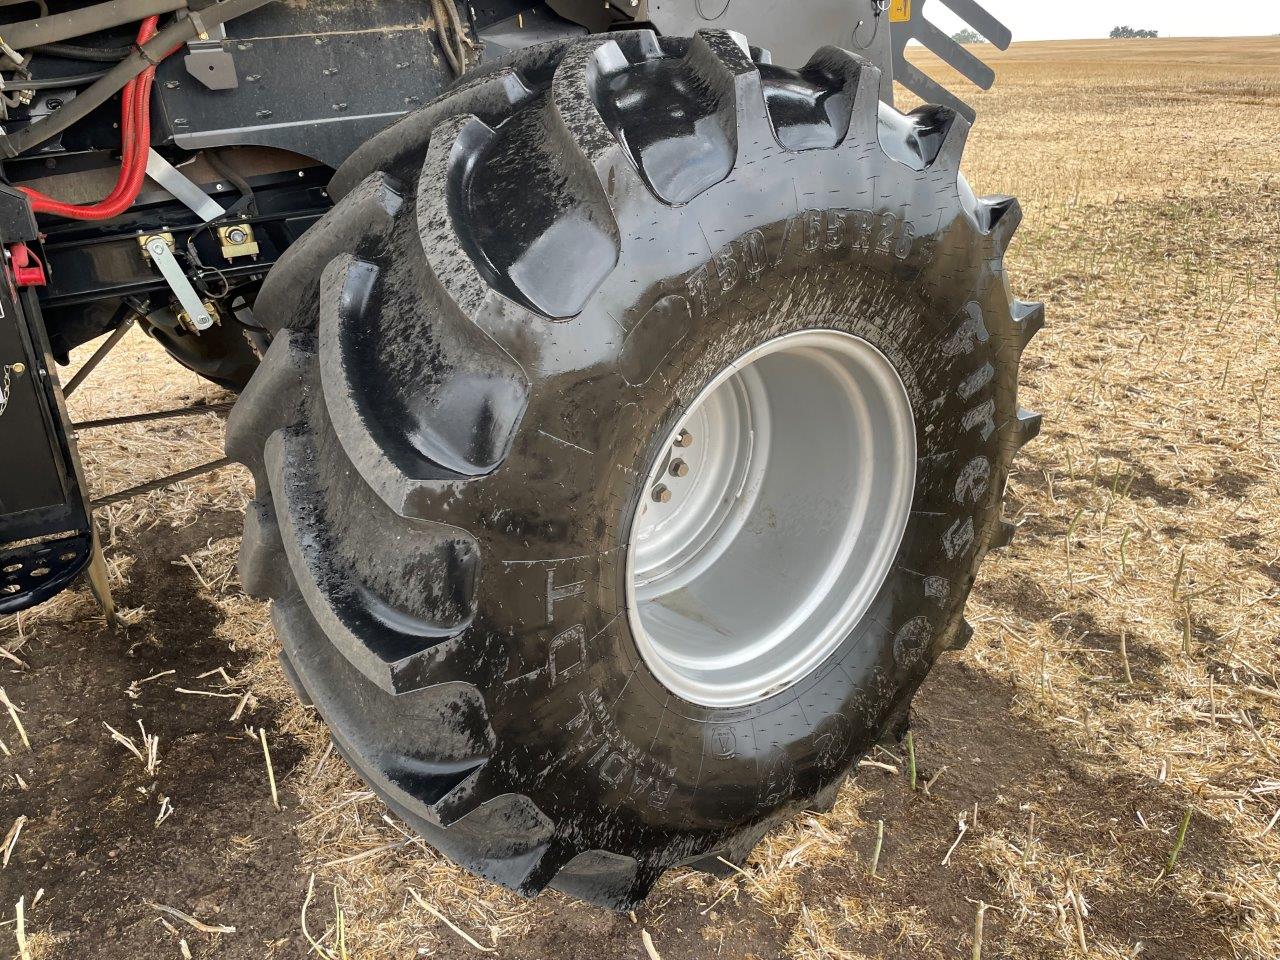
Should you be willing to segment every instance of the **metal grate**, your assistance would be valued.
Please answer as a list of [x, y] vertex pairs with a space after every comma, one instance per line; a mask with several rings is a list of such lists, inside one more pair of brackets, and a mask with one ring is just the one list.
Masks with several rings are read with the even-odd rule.
[[[951, 107], [971, 122], [975, 119], [975, 111], [969, 105], [908, 61], [905, 52], [908, 44], [913, 38], [984, 91], [994, 84], [995, 75], [992, 68], [925, 18], [925, 10], [930, 0], [895, 0], [891, 8], [894, 79], [927, 102]], [[1007, 50], [1012, 40], [1011, 31], [992, 16], [975, 0], [940, 0], [999, 50]]]

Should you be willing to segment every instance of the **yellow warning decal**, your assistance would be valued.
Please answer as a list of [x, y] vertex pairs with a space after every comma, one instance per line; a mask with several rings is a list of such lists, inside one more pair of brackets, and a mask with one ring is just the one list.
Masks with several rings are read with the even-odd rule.
[[912, 0], [891, 0], [889, 11], [890, 22], [896, 23], [909, 22], [911, 19], [911, 4]]

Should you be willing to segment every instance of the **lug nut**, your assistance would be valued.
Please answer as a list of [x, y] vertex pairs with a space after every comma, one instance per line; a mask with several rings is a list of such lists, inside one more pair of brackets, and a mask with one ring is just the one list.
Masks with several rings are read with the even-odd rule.
[[682, 429], [674, 440], [674, 445], [681, 448], [686, 448], [692, 445], [693, 437], [687, 430]]
[[689, 466], [683, 459], [676, 459], [671, 462], [669, 470], [672, 476], [677, 477], [685, 477], [689, 472]]
[[670, 501], [672, 497], [671, 490], [664, 485], [660, 484], [653, 488], [652, 493], [652, 498], [655, 502], [664, 504]]

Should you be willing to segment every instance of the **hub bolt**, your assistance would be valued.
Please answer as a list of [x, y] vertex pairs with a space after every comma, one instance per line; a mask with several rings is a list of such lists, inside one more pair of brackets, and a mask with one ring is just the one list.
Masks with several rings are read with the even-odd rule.
[[669, 469], [672, 476], [677, 477], [685, 477], [689, 472], [689, 465], [682, 459], [676, 459], [671, 462]]
[[655, 502], [666, 504], [671, 500], [672, 496], [671, 490], [663, 484], [659, 484], [652, 489], [652, 497]]
[[682, 429], [675, 438], [674, 445], [681, 448], [686, 448], [692, 445], [693, 441], [693, 436], [686, 430]]

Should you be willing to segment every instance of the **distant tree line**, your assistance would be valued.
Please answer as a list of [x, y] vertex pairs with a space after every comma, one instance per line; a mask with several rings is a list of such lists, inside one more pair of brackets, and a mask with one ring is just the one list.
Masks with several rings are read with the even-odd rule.
[[1154, 39], [1158, 38], [1158, 32], [1154, 30], [1137, 29], [1127, 26], [1117, 26], [1111, 32], [1110, 37], [1113, 39]]
[[953, 40], [961, 44], [977, 44], [985, 42], [985, 38], [975, 30], [966, 28], [961, 30], [952, 36]]

